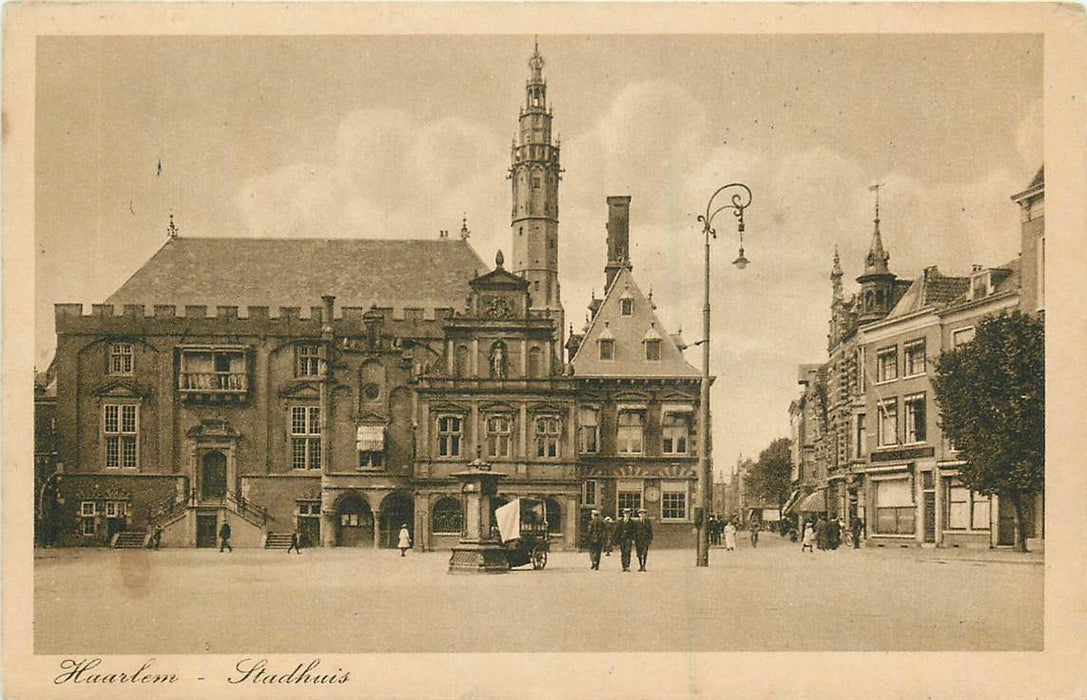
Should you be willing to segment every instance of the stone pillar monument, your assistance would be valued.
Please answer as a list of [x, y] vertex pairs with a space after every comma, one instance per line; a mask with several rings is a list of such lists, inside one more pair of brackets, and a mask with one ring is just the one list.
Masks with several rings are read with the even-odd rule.
[[466, 470], [452, 474], [460, 483], [464, 523], [461, 540], [452, 549], [448, 573], [508, 573], [509, 567], [504, 548], [497, 536], [492, 536], [492, 525], [491, 502], [497, 491], [498, 482], [507, 475], [491, 471], [491, 465], [478, 456]]

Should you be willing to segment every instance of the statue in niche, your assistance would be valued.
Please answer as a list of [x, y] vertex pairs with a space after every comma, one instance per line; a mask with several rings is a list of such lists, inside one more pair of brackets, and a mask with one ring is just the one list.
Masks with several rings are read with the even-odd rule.
[[492, 345], [490, 356], [490, 377], [494, 379], [503, 379], [507, 378], [507, 358], [506, 347], [503, 342], [499, 341]]

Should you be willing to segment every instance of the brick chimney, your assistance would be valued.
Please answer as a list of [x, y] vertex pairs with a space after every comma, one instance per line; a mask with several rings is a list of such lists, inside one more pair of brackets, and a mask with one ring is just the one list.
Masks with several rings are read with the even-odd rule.
[[609, 288], [620, 269], [633, 270], [629, 258], [629, 218], [630, 196], [608, 196], [606, 199], [608, 206], [607, 241], [607, 251], [608, 257], [605, 269], [606, 277], [605, 293]]

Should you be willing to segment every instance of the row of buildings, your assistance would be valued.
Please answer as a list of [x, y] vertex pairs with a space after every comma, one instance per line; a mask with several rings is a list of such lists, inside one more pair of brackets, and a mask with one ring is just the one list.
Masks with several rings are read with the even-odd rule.
[[[846, 299], [842, 283], [844, 274], [836, 251], [831, 272], [832, 292], [826, 361], [799, 366], [800, 395], [789, 407], [793, 446], [793, 494], [785, 509], [794, 513], [822, 513], [851, 522], [854, 517], [862, 518], [870, 545], [917, 544], [935, 546], [991, 547], [1017, 544], [1012, 504], [973, 492], [957, 479], [964, 462], [953, 444], [943, 437], [932, 383], [934, 364], [940, 353], [971, 341], [978, 320], [988, 315], [1016, 309], [1044, 315], [1044, 169], [1040, 169], [1027, 188], [1011, 197], [1019, 207], [1021, 226], [1021, 254], [995, 269], [976, 265], [967, 275], [945, 275], [935, 266], [925, 268], [915, 279], [900, 279], [888, 266], [889, 256], [881, 240], [878, 198], [871, 242], [857, 292]], [[1029, 546], [1039, 546], [1044, 536], [1043, 499], [1040, 494], [1027, 508]]]
[[230, 522], [236, 545], [263, 546], [297, 529], [311, 545], [393, 547], [400, 525], [408, 525], [417, 548], [447, 548], [461, 537], [466, 513], [454, 474], [480, 458], [505, 475], [498, 502], [524, 495], [543, 499], [556, 546], [574, 547], [593, 507], [616, 517], [622, 509], [646, 507], [664, 546], [692, 543], [700, 374], [682, 357], [683, 340], [665, 330], [633, 276], [629, 253], [629, 197], [608, 197], [606, 294], [590, 303], [590, 319], [581, 333], [566, 332], [558, 275], [560, 148], [553, 138], [541, 55], [533, 54], [509, 169], [512, 191], [510, 270], [500, 251], [490, 268], [471, 247], [466, 221], [459, 237], [444, 233], [430, 240], [323, 239], [270, 239], [180, 236], [172, 221], [165, 245], [101, 305], [57, 304], [55, 311], [57, 345], [54, 360], [36, 386], [38, 538], [41, 542], [62, 545], [138, 545], [160, 527], [164, 546], [212, 546], [222, 522]]

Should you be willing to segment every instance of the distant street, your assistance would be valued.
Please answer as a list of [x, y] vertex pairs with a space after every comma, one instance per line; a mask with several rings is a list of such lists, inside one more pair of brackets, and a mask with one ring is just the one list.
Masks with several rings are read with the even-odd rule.
[[35, 653], [161, 654], [168, 653], [615, 651], [926, 650], [1041, 650], [1043, 637], [1043, 570], [1039, 558], [1008, 553], [904, 549], [846, 549], [802, 554], [797, 546], [766, 532], [755, 551], [740, 532], [740, 548], [733, 552], [713, 548], [710, 569], [695, 569], [693, 550], [653, 550], [647, 573], [620, 573], [618, 551], [604, 559], [600, 572], [589, 571], [587, 554], [554, 552], [544, 571], [518, 570], [499, 576], [451, 576], [446, 574], [448, 552], [407, 555], [387, 550], [314, 549], [298, 555], [262, 550], [236, 550], [232, 555], [210, 550], [41, 550], [35, 562]]

